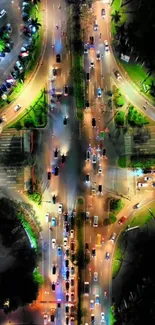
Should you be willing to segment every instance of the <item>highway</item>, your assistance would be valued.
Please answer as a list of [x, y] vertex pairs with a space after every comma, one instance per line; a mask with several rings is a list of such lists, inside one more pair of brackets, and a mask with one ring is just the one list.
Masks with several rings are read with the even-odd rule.
[[[41, 236], [42, 253], [41, 272], [44, 278], [44, 283], [36, 303], [24, 309], [25, 313], [24, 321], [32, 320], [41, 325], [51, 324], [51, 315], [55, 315], [55, 324], [72, 325], [76, 324], [75, 315], [71, 308], [77, 304], [76, 267], [71, 275], [72, 262], [66, 267], [67, 254], [66, 250], [69, 249], [69, 254], [76, 250], [76, 235], [71, 235], [71, 218], [74, 219], [73, 214], [76, 198], [80, 195], [84, 196], [86, 204], [86, 210], [89, 214], [89, 219], [85, 222], [84, 233], [84, 241], [90, 254], [90, 262], [85, 271], [85, 282], [89, 282], [90, 296], [84, 295], [84, 306], [88, 311], [84, 319], [84, 324], [91, 324], [91, 314], [96, 318], [94, 324], [101, 324], [101, 314], [105, 319], [104, 323], [109, 324], [109, 313], [111, 302], [111, 271], [112, 259], [115, 243], [110, 238], [114, 232], [118, 236], [122, 228], [117, 222], [111, 226], [105, 226], [105, 221], [108, 217], [109, 213], [106, 203], [108, 198], [112, 195], [123, 196], [128, 202], [117, 218], [130, 217], [136, 212], [133, 208], [136, 203], [141, 202], [141, 207], [154, 199], [154, 191], [137, 190], [137, 178], [132, 171], [118, 168], [117, 162], [120, 152], [126, 145], [122, 142], [115, 142], [109, 136], [114, 130], [113, 111], [108, 109], [106, 91], [111, 89], [113, 81], [129, 97], [131, 102], [142, 110], [146, 103], [146, 99], [139, 95], [129, 82], [122, 76], [121, 82], [115, 78], [113, 70], [117, 67], [110, 45], [110, 5], [96, 1], [93, 6], [93, 10], [98, 26], [98, 30], [94, 31], [94, 23], [90, 26], [85, 44], [89, 42], [89, 37], [94, 36], [94, 46], [84, 54], [84, 68], [86, 73], [90, 72], [90, 81], [86, 81], [90, 108], [84, 110], [84, 120], [81, 125], [75, 118], [75, 102], [71, 92], [72, 83], [69, 76], [70, 68], [70, 55], [65, 46], [65, 37], [61, 34], [66, 30], [67, 16], [67, 9], [64, 1], [60, 1], [60, 10], [57, 2], [44, 0], [43, 4], [44, 16], [44, 42], [42, 58], [35, 73], [18, 99], [3, 112], [6, 119], [5, 126], [12, 121], [31, 104], [42, 87], [47, 86], [49, 107], [47, 127], [39, 133], [39, 147], [37, 155], [37, 167], [43, 194], [43, 204], [41, 209], [36, 211], [43, 228]], [[11, 319], [14, 325], [23, 321], [22, 311], [20, 310], [9, 317], [4, 315], [0, 318], [2, 325]], [[154, 120], [154, 109], [151, 104], [147, 104], [147, 115]], [[18, 113], [14, 112], [13, 107], [20, 103], [22, 107]], [[56, 64], [56, 54], [61, 54], [61, 62]], [[109, 42], [109, 51], [105, 50], [104, 40]], [[101, 8], [105, 8], [105, 19], [101, 17]], [[69, 93], [65, 97], [64, 88], [67, 84]], [[94, 225], [94, 216], [98, 216], [98, 225]], [[66, 285], [66, 271], [69, 271], [69, 280]], [[97, 60], [96, 51], [100, 51], [100, 59]], [[57, 72], [57, 76], [53, 78], [53, 67]], [[17, 199], [17, 193], [11, 193], [12, 197]], [[86, 182], [86, 174], [89, 174], [90, 181]], [[62, 155], [66, 155], [65, 162], [62, 161]], [[104, 134], [104, 139], [100, 138], [102, 130]], [[94, 117], [96, 126], [91, 125]], [[62, 204], [62, 211], [59, 211], [59, 204]], [[65, 212], [68, 216], [68, 221], [65, 221]], [[52, 273], [54, 265], [57, 272]], [[67, 117], [67, 126], [63, 123]], [[69, 232], [65, 229], [69, 223]], [[85, 158], [89, 151], [89, 159]], [[58, 175], [54, 175], [57, 167]], [[69, 311], [66, 311], [66, 306], [69, 306]], [[18, 195], [20, 201], [23, 196]], [[65, 287], [69, 281], [69, 288]], [[61, 92], [60, 98], [56, 95]], [[58, 156], [54, 155], [57, 149]], [[54, 195], [57, 200], [54, 204]], [[101, 91], [100, 97], [98, 87]], [[50, 179], [47, 178], [50, 172]], [[63, 238], [66, 238], [66, 245]], [[74, 242], [74, 250], [72, 246]]]

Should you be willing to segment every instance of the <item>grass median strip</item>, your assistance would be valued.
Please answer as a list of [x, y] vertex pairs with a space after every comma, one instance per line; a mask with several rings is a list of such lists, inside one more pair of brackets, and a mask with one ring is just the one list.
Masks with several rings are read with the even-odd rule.
[[26, 113], [24, 110], [24, 113], [18, 117], [17, 117], [16, 121], [9, 125], [8, 127], [11, 128], [21, 129], [28, 128], [42, 128], [46, 126], [47, 120], [47, 101], [45, 91], [45, 89], [41, 90], [37, 97], [34, 101], [30, 106], [30, 107], [26, 109]]

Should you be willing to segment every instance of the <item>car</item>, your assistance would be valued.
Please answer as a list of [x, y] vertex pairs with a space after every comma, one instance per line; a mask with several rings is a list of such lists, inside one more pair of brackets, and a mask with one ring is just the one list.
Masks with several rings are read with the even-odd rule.
[[62, 250], [61, 246], [58, 246], [58, 251], [57, 249], [58, 253], [58, 256], [62, 256]]
[[50, 180], [51, 178], [51, 172], [47, 172], [47, 179]]
[[105, 321], [105, 313], [103, 312], [101, 312], [101, 323], [104, 323]]
[[0, 18], [4, 17], [6, 14], [6, 10], [2, 9], [0, 12]]
[[70, 281], [71, 281], [71, 286], [74, 287], [74, 278], [72, 277]]
[[92, 257], [95, 257], [96, 255], [96, 251], [94, 247], [92, 250]]
[[104, 42], [105, 51], [109, 51], [109, 47], [108, 42], [106, 39]]
[[96, 182], [93, 182], [92, 185], [92, 194], [93, 196], [96, 195]]
[[154, 178], [150, 177], [145, 176], [144, 179], [144, 181], [150, 181]]
[[66, 317], [66, 323], [64, 324], [69, 325], [69, 317]]
[[66, 278], [68, 281], [69, 277], [69, 270], [67, 268], [66, 273]]
[[56, 204], [56, 195], [55, 194], [52, 196], [52, 200], [53, 204]]
[[64, 213], [64, 221], [65, 223], [68, 222], [68, 213], [66, 213], [68, 212]]
[[16, 112], [19, 111], [22, 106], [19, 104], [17, 104], [14, 108], [15, 113]]
[[59, 94], [57, 94], [57, 103], [60, 103], [60, 99], [61, 95]]
[[67, 237], [64, 237], [63, 240], [63, 246], [66, 247], [67, 245], [68, 240]]
[[105, 157], [106, 155], [106, 149], [104, 147], [102, 150], [102, 157]]
[[107, 251], [105, 257], [107, 260], [110, 259], [110, 253], [108, 252]]
[[56, 239], [54, 237], [52, 240], [52, 247], [54, 250], [56, 243]]
[[67, 123], [67, 119], [66, 115], [63, 119], [63, 123], [66, 127]]
[[98, 216], [94, 216], [93, 226], [96, 227], [98, 227]]
[[61, 59], [60, 54], [56, 54], [56, 62], [59, 63], [61, 62]]
[[57, 159], [58, 159], [58, 151], [57, 147], [54, 151], [54, 158]]
[[92, 36], [91, 35], [89, 39], [90, 41], [90, 45], [94, 45], [94, 37]]
[[91, 325], [94, 325], [95, 323], [95, 317], [93, 313], [91, 316]]
[[96, 295], [95, 300], [95, 304], [97, 305], [101, 304], [100, 303], [99, 295]]
[[99, 99], [102, 95], [102, 91], [100, 87], [98, 87], [97, 90], [97, 96]]
[[72, 240], [74, 237], [74, 231], [73, 228], [70, 232], [70, 236]]
[[74, 242], [71, 242], [70, 247], [72, 255], [73, 254], [75, 249], [75, 245]]
[[52, 291], [56, 291], [55, 290], [56, 285], [55, 282], [52, 282]]
[[84, 54], [88, 54], [88, 49], [86, 43], [84, 46]]
[[138, 188], [141, 187], [147, 187], [148, 185], [148, 183], [137, 183]]
[[53, 322], [55, 321], [55, 316], [54, 311], [55, 313], [54, 309], [52, 310], [51, 311], [51, 318], [50, 316], [51, 322]]
[[62, 214], [63, 205], [61, 204], [59, 204], [58, 207], [58, 214]]
[[5, 57], [5, 52], [0, 52], [0, 57]]
[[94, 279], [93, 277], [94, 281], [98, 281], [98, 273], [96, 272], [94, 272]]
[[54, 217], [52, 217], [51, 222], [51, 226], [54, 227], [56, 226], [56, 218]]
[[57, 68], [53, 68], [52, 73], [53, 71], [53, 77], [55, 78], [57, 75]]
[[55, 265], [53, 265], [52, 268], [52, 274], [55, 275], [57, 270], [57, 266]]
[[155, 183], [152, 183], [151, 186], [154, 187], [155, 187]]
[[71, 296], [71, 302], [74, 302], [74, 293], [72, 291]]
[[66, 157], [63, 153], [61, 156], [61, 163], [64, 164], [66, 160]]
[[70, 290], [69, 289], [69, 281], [66, 281], [65, 283], [66, 291]]
[[48, 315], [45, 314], [43, 318], [44, 318], [44, 325], [47, 325], [48, 323]]
[[70, 229], [70, 225], [68, 223], [65, 225], [66, 229], [66, 233], [68, 234]]
[[86, 108], [89, 108], [90, 107], [89, 102], [89, 100], [86, 100], [85, 104]]
[[96, 120], [93, 116], [92, 121], [92, 127], [95, 128], [96, 126]]
[[98, 170], [98, 174], [102, 174], [102, 167], [103, 166], [99, 165]]
[[19, 57], [24, 58], [29, 56], [29, 51], [25, 51], [27, 52], [21, 52], [19, 56]]
[[94, 65], [94, 61], [91, 61], [90, 64], [90, 68], [94, 68], [95, 66]]
[[90, 151], [88, 149], [86, 152], [86, 160], [89, 161], [90, 159]]
[[136, 210], [137, 209], [140, 207], [140, 203], [137, 203], [135, 206]]
[[95, 164], [96, 162], [96, 154], [93, 154], [92, 157], [92, 163]]
[[65, 85], [64, 88], [64, 93], [63, 91], [64, 95], [64, 96], [68, 96], [68, 86]]
[[105, 9], [103, 7], [101, 10], [101, 16], [104, 20], [105, 16]]
[[121, 80], [122, 78], [118, 70], [114, 70], [114, 72], [116, 79]]
[[96, 54], [96, 59], [99, 60], [100, 60], [101, 55], [100, 57], [100, 51], [97, 51]]
[[86, 80], [89, 81], [90, 81], [90, 74], [88, 73], [86, 73]]
[[68, 257], [69, 257], [70, 253], [68, 246], [65, 251], [65, 256]]
[[104, 290], [104, 298], [107, 298], [107, 292], [108, 291]]
[[102, 189], [102, 185], [98, 185], [98, 193], [99, 195], [103, 194]]
[[89, 183], [90, 181], [90, 174], [86, 174], [86, 183]]
[[89, 220], [90, 216], [90, 212], [88, 211], [86, 211], [85, 215], [85, 219], [86, 221]]
[[69, 304], [65, 305], [65, 313], [67, 313], [68, 315], [69, 311], [69, 305], [67, 305]]
[[21, 61], [16, 61], [15, 65], [21, 74], [23, 72], [23, 68], [20, 62]]
[[69, 300], [69, 294], [66, 294], [65, 297], [65, 301], [68, 302]]
[[94, 31], [98, 31], [98, 24], [97, 20], [95, 20], [94, 25]]
[[118, 222], [121, 226], [126, 220], [127, 218], [128, 217], [124, 216], [120, 218]]
[[113, 233], [111, 236], [110, 240], [113, 242], [115, 242], [116, 237], [116, 233]]
[[48, 223], [49, 222], [50, 214], [47, 212], [45, 216], [46, 223]]
[[59, 172], [59, 167], [56, 166], [54, 169], [54, 175], [57, 176], [58, 176]]
[[75, 269], [73, 265], [71, 268], [71, 275], [74, 275], [75, 273]]
[[94, 300], [90, 300], [90, 309], [93, 310], [94, 308]]
[[85, 245], [85, 250], [89, 250], [89, 243], [86, 242]]

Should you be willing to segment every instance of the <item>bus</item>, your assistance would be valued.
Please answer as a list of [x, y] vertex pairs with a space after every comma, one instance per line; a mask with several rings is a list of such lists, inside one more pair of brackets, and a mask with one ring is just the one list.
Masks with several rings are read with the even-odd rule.
[[97, 234], [97, 246], [101, 246], [102, 245], [101, 240], [101, 234]]

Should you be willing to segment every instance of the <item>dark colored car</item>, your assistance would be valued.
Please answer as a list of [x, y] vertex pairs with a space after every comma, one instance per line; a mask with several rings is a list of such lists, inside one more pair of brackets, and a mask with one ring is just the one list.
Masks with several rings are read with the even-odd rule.
[[96, 251], [94, 247], [92, 250], [92, 256], [95, 257], [96, 255]]
[[60, 54], [57, 54], [56, 57], [56, 62], [59, 63], [61, 62], [61, 59]]
[[55, 283], [53, 281], [52, 286], [52, 291], [55, 291]]
[[55, 68], [53, 68], [53, 76], [56, 77], [57, 75], [57, 69]]
[[74, 248], [75, 248], [74, 242], [71, 242], [70, 249], [71, 247], [71, 252], [73, 253], [74, 252]]
[[52, 272], [55, 276], [56, 273], [56, 267], [57, 266], [53, 265]]
[[86, 80], [89, 81], [90, 79], [90, 74], [88, 73], [86, 73]]
[[58, 150], [57, 147], [54, 151], [54, 158], [58, 158]]
[[96, 126], [96, 119], [94, 118], [92, 118], [92, 127], [95, 128]]
[[56, 202], [56, 195], [53, 195], [52, 200], [53, 204], [57, 203]]
[[69, 260], [67, 258], [65, 261], [65, 267], [68, 268], [69, 266]]
[[106, 149], [104, 147], [102, 150], [102, 156], [105, 156], [106, 154]]
[[85, 243], [85, 249], [88, 250], [89, 248], [89, 244], [87, 243]]
[[67, 270], [66, 273], [66, 278], [68, 281], [69, 277], [69, 270]]
[[64, 216], [64, 222], [68, 222], [68, 213], [65, 213]]
[[70, 229], [70, 225], [68, 224], [66, 224], [66, 232], [69, 233]]
[[67, 117], [65, 116], [63, 120], [63, 123], [66, 127], [67, 123]]
[[66, 281], [65, 284], [67, 292], [69, 289], [69, 281]]
[[87, 99], [85, 104], [86, 108], [89, 108], [89, 101]]
[[48, 172], [47, 175], [48, 180], [52, 179], [51, 178], [51, 172]]
[[55, 176], [58, 176], [59, 172], [59, 167], [55, 167], [55, 171], [54, 172]]
[[92, 36], [90, 36], [90, 45], [94, 45], [94, 37]]
[[90, 181], [90, 174], [86, 174], [86, 183], [89, 183]]
[[66, 156], [63, 154], [61, 157], [61, 163], [64, 164], [66, 160]]
[[65, 313], [69, 313], [69, 306], [67, 304], [65, 307]]
[[68, 96], [68, 92], [69, 94], [68, 90], [68, 86], [64, 86], [64, 96]]
[[51, 314], [51, 322], [54, 322], [55, 320], [55, 315], [53, 314]]

